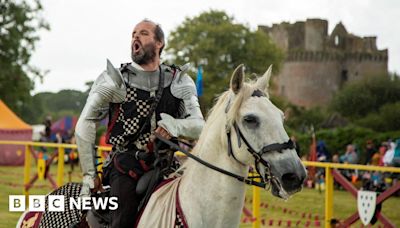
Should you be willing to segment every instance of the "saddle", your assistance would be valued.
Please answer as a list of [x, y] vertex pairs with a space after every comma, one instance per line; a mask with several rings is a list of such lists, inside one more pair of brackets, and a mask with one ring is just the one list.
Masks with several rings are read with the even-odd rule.
[[145, 173], [139, 180], [136, 187], [136, 194], [140, 197], [142, 197], [141, 201], [138, 208], [139, 212], [144, 208], [150, 198], [151, 194], [155, 191], [157, 186], [163, 181], [165, 177], [174, 172], [179, 168], [179, 163], [175, 160], [174, 155], [174, 151], [169, 148], [168, 149], [160, 150], [160, 143], [156, 143], [155, 152], [156, 158], [153, 165], [154, 168]]
[[[136, 188], [136, 192], [137, 196], [141, 198], [138, 209], [138, 213], [139, 212], [143, 211], [152, 194], [157, 188], [157, 187], [164, 179], [166, 177], [177, 169], [179, 168], [179, 163], [175, 160], [174, 155], [174, 151], [170, 149], [166, 149], [160, 150], [159, 148], [161, 144], [156, 142], [156, 146], [154, 150], [155, 154], [155, 159], [153, 163], [152, 168], [141, 176], [138, 181]], [[94, 210], [92, 207], [92, 210], [88, 211], [86, 215], [86, 219], [90, 226], [91, 227], [108, 227], [111, 222], [110, 211], [108, 210]], [[106, 197], [110, 196], [110, 189], [105, 190], [107, 191], [95, 195], [95, 197]], [[84, 227], [81, 222], [80, 224], [72, 227]]]

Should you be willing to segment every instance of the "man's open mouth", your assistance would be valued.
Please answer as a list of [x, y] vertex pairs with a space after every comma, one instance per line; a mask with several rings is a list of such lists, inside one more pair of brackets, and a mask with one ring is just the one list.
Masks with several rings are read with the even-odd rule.
[[139, 41], [135, 41], [133, 45], [133, 51], [134, 53], [138, 53], [139, 52], [141, 48], [141, 43], [140, 45]]

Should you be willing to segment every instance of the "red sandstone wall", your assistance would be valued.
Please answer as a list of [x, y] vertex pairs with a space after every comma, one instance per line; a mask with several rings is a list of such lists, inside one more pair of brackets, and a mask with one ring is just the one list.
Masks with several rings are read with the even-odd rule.
[[277, 89], [278, 95], [285, 97], [292, 103], [300, 106], [307, 107], [326, 105], [331, 99], [334, 93], [339, 89], [340, 81], [340, 71], [341, 67], [338, 61], [315, 62], [309, 61], [297, 61], [295, 62], [285, 62], [277, 79]]
[[348, 70], [349, 80], [347, 81], [353, 81], [360, 80], [363, 78], [370, 76], [381, 76], [387, 74], [387, 62], [383, 61], [364, 60], [360, 62], [361, 61], [353, 60], [348, 60], [345, 65], [345, 66]]

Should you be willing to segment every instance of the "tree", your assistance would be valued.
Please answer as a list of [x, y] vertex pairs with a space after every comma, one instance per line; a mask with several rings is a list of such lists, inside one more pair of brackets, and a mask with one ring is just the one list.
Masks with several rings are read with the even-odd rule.
[[395, 103], [388, 103], [380, 107], [379, 111], [369, 113], [366, 117], [355, 120], [355, 123], [360, 126], [363, 127], [372, 129], [378, 132], [382, 132], [393, 131], [400, 129], [400, 119], [399, 121], [400, 113], [400, 101]]
[[51, 115], [54, 121], [59, 118], [67, 115], [72, 116], [78, 116], [82, 110], [87, 98], [88, 93], [75, 90], [62, 90], [56, 93], [48, 92], [39, 93], [32, 96], [31, 102], [30, 102], [23, 106], [22, 110], [24, 113], [23, 117], [26, 122], [33, 124], [42, 123], [46, 116]]
[[247, 72], [253, 72], [259, 74], [264, 73], [269, 65], [273, 64], [275, 70], [278, 69], [283, 58], [282, 52], [274, 45], [266, 34], [260, 31], [252, 31], [244, 25], [238, 23], [234, 23], [234, 18], [229, 16], [223, 11], [212, 11], [202, 13], [198, 16], [191, 18], [186, 18], [182, 25], [178, 26], [170, 35], [166, 51], [168, 56], [173, 63], [181, 65], [191, 61], [195, 67], [191, 70], [195, 71], [199, 65], [202, 65], [204, 73], [203, 79], [204, 91], [204, 96], [202, 104], [202, 108], [209, 108], [214, 97], [228, 88], [230, 76], [236, 66], [242, 63], [245, 64]]
[[46, 111], [45, 110], [46, 102], [45, 104], [43, 100], [39, 95], [40, 93], [36, 95], [32, 97], [31, 97], [30, 101], [25, 103], [22, 107], [22, 115], [23, 120], [30, 124], [36, 124], [43, 123]]
[[392, 79], [387, 76], [374, 76], [376, 77], [371, 77], [349, 84], [343, 88], [343, 90], [336, 94], [332, 101], [332, 108], [344, 116], [354, 120], [367, 116], [370, 113], [375, 112], [380, 109], [383, 105], [400, 101], [400, 79]]
[[316, 107], [307, 109], [290, 104], [286, 106], [285, 110], [285, 114], [287, 119], [286, 123], [289, 127], [298, 131], [303, 132], [308, 131], [311, 126], [316, 130], [319, 130], [323, 126], [324, 122], [328, 119], [328, 115], [329, 115], [325, 109], [321, 107]]
[[45, 116], [50, 115], [55, 119], [57, 119], [66, 115], [74, 116], [78, 116], [82, 110], [84, 105], [87, 98], [87, 93], [75, 90], [62, 90], [54, 94], [50, 92], [39, 93], [33, 96], [33, 100], [32, 104], [36, 106], [28, 107], [32, 110], [34, 110], [37, 112], [29, 112], [31, 113], [27, 121], [31, 123], [38, 123], [42, 122]]
[[0, 0], [0, 88], [0, 98], [12, 109], [18, 114], [22, 114], [23, 106], [30, 102], [30, 92], [34, 87], [32, 77], [42, 77], [43, 73], [38, 69], [28, 64], [32, 53], [34, 51], [36, 42], [39, 40], [38, 31], [42, 29], [48, 30], [49, 26], [40, 15], [42, 8], [39, 0], [27, 1], [23, 0], [19, 1], [5, 0]]

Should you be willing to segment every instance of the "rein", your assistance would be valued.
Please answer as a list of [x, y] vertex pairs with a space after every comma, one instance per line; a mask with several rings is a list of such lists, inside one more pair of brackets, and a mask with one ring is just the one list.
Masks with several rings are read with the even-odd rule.
[[259, 182], [252, 180], [252, 178], [241, 176], [228, 171], [220, 168], [209, 163], [196, 156], [182, 148], [178, 145], [171, 141], [163, 137], [158, 134], [155, 134], [156, 138], [169, 146], [173, 149], [179, 151], [183, 153], [188, 157], [195, 160], [196, 161], [209, 168], [234, 178], [246, 184], [255, 186], [263, 188], [265, 188], [267, 183], [263, 181]]

